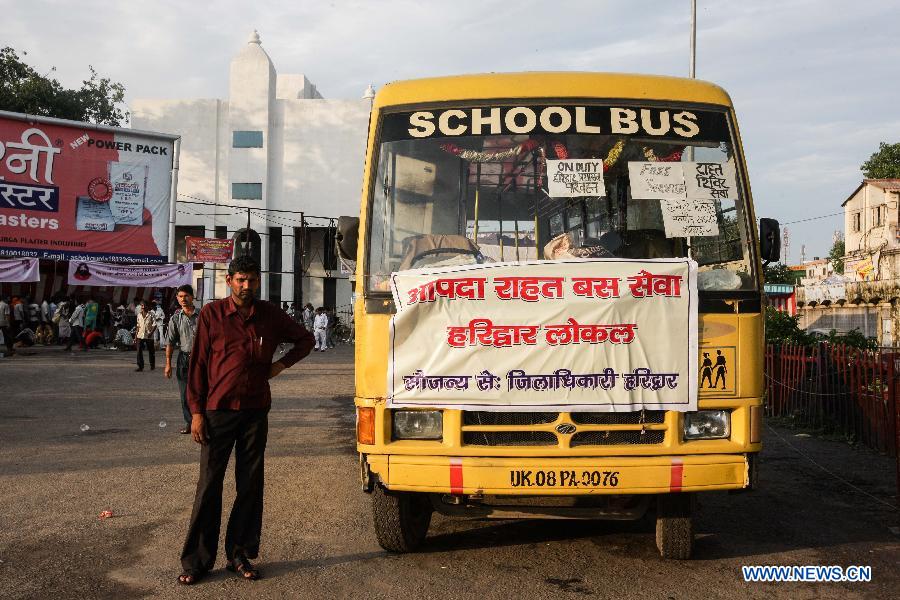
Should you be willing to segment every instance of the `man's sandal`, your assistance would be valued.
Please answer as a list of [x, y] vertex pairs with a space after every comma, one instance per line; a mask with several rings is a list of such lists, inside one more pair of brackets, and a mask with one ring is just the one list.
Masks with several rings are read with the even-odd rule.
[[226, 565], [226, 569], [234, 573], [240, 578], [248, 580], [256, 580], [261, 578], [260, 572], [251, 564], [247, 558], [243, 557], [237, 557], [230, 560]]
[[177, 579], [178, 583], [185, 585], [192, 585], [197, 583], [205, 577], [206, 573], [201, 571], [185, 570]]

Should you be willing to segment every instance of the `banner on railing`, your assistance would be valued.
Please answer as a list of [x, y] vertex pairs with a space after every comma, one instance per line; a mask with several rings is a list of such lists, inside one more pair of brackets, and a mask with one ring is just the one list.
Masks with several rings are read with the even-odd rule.
[[176, 287], [187, 284], [191, 284], [193, 270], [191, 264], [145, 265], [120, 265], [97, 262], [69, 262], [68, 285], [99, 286], [163, 287]]
[[39, 267], [39, 259], [33, 258], [24, 258], [22, 259], [0, 259], [0, 282], [10, 282], [15, 283], [32, 282], [36, 282], [40, 280]]
[[388, 392], [390, 407], [428, 406], [485, 410], [573, 410], [607, 412], [634, 411], [643, 409], [689, 411], [697, 407], [697, 314], [696, 263], [688, 259], [631, 260], [617, 259], [594, 259], [475, 265], [395, 272], [391, 278], [397, 312], [391, 322]]

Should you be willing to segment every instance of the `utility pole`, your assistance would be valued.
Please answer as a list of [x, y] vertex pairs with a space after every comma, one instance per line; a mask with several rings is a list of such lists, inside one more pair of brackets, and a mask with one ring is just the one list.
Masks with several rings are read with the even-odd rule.
[[696, 78], [696, 0], [691, 0], [691, 28], [690, 51], [690, 78]]

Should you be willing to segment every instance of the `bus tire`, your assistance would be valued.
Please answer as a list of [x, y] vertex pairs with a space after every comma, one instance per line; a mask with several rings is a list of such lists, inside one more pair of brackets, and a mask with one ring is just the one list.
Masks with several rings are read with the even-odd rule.
[[390, 552], [403, 553], [415, 551], [425, 538], [429, 527], [433, 510], [428, 497], [424, 494], [405, 492], [389, 492], [383, 486], [376, 484], [371, 496], [374, 526], [378, 543], [384, 549]]
[[693, 526], [693, 495], [689, 493], [661, 494], [657, 501], [656, 534], [656, 544], [661, 556], [667, 559], [685, 560], [690, 558], [692, 553], [694, 537]]

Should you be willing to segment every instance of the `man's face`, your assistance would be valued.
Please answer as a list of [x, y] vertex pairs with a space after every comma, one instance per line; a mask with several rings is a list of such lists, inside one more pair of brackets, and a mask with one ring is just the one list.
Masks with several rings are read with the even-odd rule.
[[193, 306], [193, 296], [186, 292], [182, 291], [177, 293], [177, 300], [179, 304], [182, 308], [188, 308]]
[[142, 314], [146, 314], [148, 307], [146, 304], [141, 304], [141, 310]]
[[260, 286], [260, 278], [258, 273], [244, 273], [238, 272], [233, 275], [226, 276], [226, 281], [230, 287], [234, 295], [244, 301], [250, 301]]

